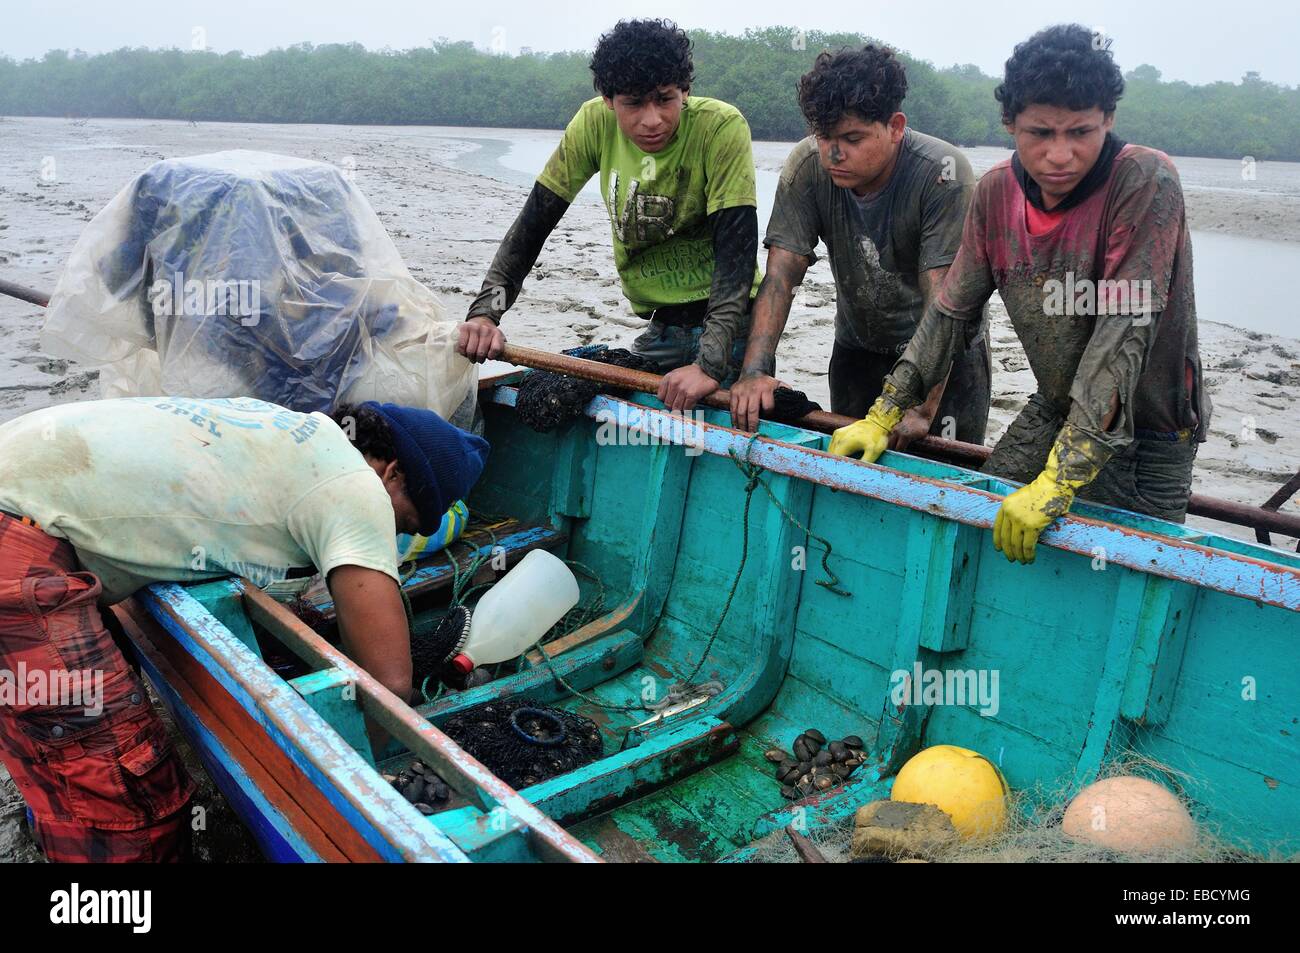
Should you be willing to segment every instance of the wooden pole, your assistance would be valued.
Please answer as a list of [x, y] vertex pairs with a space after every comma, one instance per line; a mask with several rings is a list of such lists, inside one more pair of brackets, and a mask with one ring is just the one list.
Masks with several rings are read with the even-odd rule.
[[[564, 374], [619, 388], [655, 393], [662, 379], [660, 375], [618, 367], [567, 355], [558, 354], [507, 343], [500, 359], [515, 364]], [[922, 455], [933, 455], [968, 466], [980, 466], [991, 451], [987, 448], [929, 435], [913, 443], [908, 450], [929, 451]], [[792, 423], [796, 426], [827, 433], [856, 422], [855, 418], [818, 410]], [[707, 407], [730, 411], [730, 391], [721, 388], [702, 400]]]
[[26, 301], [44, 307], [48, 306], [49, 300], [49, 295], [6, 280], [0, 279], [0, 294]]
[[[501, 360], [536, 369], [554, 371], [616, 387], [653, 393], [658, 391], [660, 375], [622, 368], [518, 345], [506, 344]], [[1300, 515], [1284, 514], [1275, 510], [1192, 493], [1189, 500], [1188, 513], [1253, 528], [1260, 532], [1277, 532], [1290, 537], [1300, 537]], [[909, 445], [909, 452], [977, 470], [991, 453], [990, 448], [929, 435]], [[816, 411], [795, 422], [797, 426], [828, 433], [853, 422], [854, 418], [822, 411]], [[0, 279], [0, 293], [44, 307], [48, 305], [49, 294]], [[704, 405], [722, 410], [730, 410], [730, 395], [728, 390], [717, 390], [703, 401]]]

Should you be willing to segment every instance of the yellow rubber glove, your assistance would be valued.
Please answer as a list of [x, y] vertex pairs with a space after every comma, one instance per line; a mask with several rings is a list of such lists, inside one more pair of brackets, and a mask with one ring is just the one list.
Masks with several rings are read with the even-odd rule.
[[849, 456], [860, 456], [864, 462], [875, 462], [887, 448], [890, 433], [904, 416], [904, 410], [882, 396], [877, 399], [864, 419], [834, 431], [828, 452], [834, 455]]
[[[1033, 481], [1005, 498], [996, 516], [993, 534], [994, 546], [1013, 562], [1032, 563], [1036, 555], [1036, 544], [1041, 533], [1052, 521], [1068, 512], [1078, 489], [1094, 479], [1111, 454], [1110, 450], [1068, 424], [1062, 430], [1048, 457], [1045, 468]], [[1062, 459], [1068, 460], [1068, 466], [1062, 467]]]

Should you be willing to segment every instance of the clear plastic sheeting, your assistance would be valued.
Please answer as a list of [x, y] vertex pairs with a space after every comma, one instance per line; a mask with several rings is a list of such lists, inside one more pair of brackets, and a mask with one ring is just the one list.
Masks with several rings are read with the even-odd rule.
[[394, 244], [366, 199], [341, 170], [321, 162], [241, 150], [157, 162], [131, 182], [91, 221], [76, 244], [51, 299], [41, 341], [45, 352], [100, 368], [104, 396], [254, 397], [302, 411], [326, 411], [339, 401], [377, 400], [428, 408], [465, 427], [473, 416], [476, 366], [455, 353], [457, 326], [435, 295], [410, 275]]

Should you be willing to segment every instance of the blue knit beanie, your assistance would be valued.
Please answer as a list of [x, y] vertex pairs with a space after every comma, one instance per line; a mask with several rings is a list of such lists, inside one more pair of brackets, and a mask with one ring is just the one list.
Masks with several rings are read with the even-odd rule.
[[405, 476], [407, 492], [418, 510], [421, 535], [431, 535], [436, 531], [445, 512], [457, 500], [466, 497], [483, 470], [489, 451], [489, 445], [484, 439], [455, 427], [430, 410], [371, 402], [362, 405], [372, 409], [387, 422], [393, 435], [398, 461]]

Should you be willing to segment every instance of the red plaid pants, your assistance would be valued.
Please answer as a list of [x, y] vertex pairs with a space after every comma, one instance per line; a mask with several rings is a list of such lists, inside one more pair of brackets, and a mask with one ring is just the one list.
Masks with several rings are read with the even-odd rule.
[[146, 693], [145, 687], [107, 630], [96, 602], [102, 587], [95, 575], [81, 570], [71, 544], [44, 534], [31, 523], [0, 513], [0, 679], [10, 680], [0, 695], [0, 754], [32, 813], [37, 841], [50, 861], [168, 861], [186, 859], [189, 849], [189, 812], [184, 810], [195, 789]]

